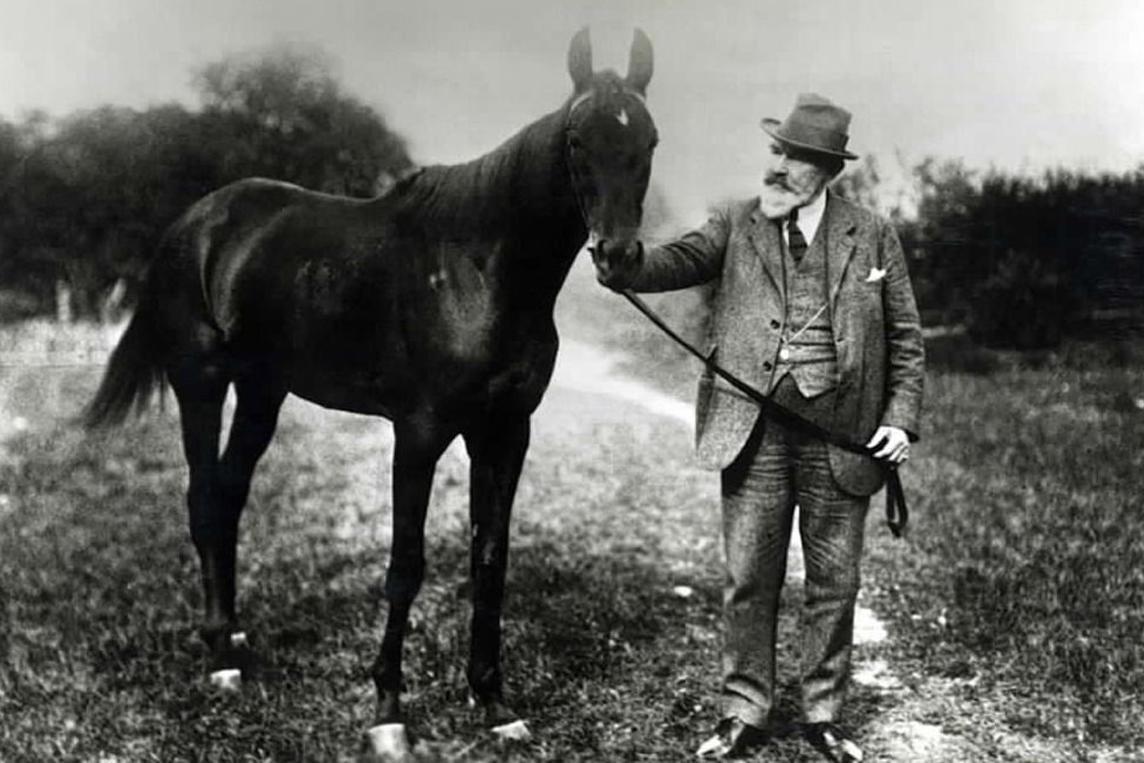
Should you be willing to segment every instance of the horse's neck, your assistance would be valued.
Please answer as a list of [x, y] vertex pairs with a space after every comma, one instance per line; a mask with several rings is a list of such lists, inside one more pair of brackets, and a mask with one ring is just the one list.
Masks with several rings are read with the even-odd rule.
[[551, 307], [587, 234], [586, 223], [575, 194], [565, 158], [566, 150], [564, 128], [566, 114], [562, 109], [534, 122], [515, 136], [520, 142], [515, 146], [514, 177], [509, 195], [520, 215], [516, 231], [522, 234], [520, 266], [535, 295]]
[[475, 192], [481, 194], [495, 221], [504, 230], [498, 231], [509, 234], [541, 227], [545, 229], [583, 227], [583, 221], [576, 203], [564, 157], [565, 149], [564, 126], [566, 115], [562, 109], [545, 116], [526, 126], [495, 150], [457, 169], [470, 174]]
[[506, 144], [505, 148], [514, 155], [510, 165], [513, 169], [509, 193], [518, 209], [530, 221], [543, 224], [583, 224], [583, 220], [575, 199], [565, 158], [564, 112], [562, 110], [548, 115], [527, 126]]
[[506, 254], [506, 260], [498, 265], [497, 271], [512, 281], [511, 289], [519, 293], [528, 292], [529, 303], [540, 306], [553, 302], [587, 233], [565, 162], [564, 108], [532, 122], [495, 150], [469, 163], [431, 170], [438, 174], [425, 202], [440, 234], [496, 242], [498, 249]]

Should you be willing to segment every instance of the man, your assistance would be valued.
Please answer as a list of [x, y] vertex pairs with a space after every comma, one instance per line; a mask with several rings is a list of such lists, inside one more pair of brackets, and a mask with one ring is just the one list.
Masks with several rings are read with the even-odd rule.
[[854, 154], [846, 151], [850, 114], [822, 97], [804, 93], [785, 122], [763, 119], [762, 128], [771, 138], [760, 197], [719, 208], [705, 225], [675, 241], [611, 261], [595, 254], [598, 280], [614, 290], [667, 291], [716, 280], [710, 355], [715, 362], [780, 403], [829, 430], [870, 446], [872, 456], [851, 453], [764, 417], [746, 396], [705, 369], [699, 384], [696, 417], [697, 454], [702, 465], [721, 470], [722, 510], [726, 564], [723, 717], [713, 736], [698, 749], [700, 757], [741, 757], [766, 740], [765, 725], [774, 700], [777, 613], [794, 510], [798, 505], [806, 572], [801, 694], [807, 739], [834, 761], [861, 760], [862, 751], [836, 723], [848, 678], [864, 524], [870, 498], [883, 484], [885, 467], [905, 462], [916, 433], [923, 386], [923, 348], [918, 315], [899, 239], [890, 224], [825, 189]]

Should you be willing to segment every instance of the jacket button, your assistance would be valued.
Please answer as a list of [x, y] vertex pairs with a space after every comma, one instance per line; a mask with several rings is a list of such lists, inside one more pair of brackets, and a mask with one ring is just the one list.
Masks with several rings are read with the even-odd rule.
[[780, 323], [777, 319], [772, 319], [770, 322], [770, 326], [772, 329], [776, 329], [780, 328], [781, 324]]
[[772, 364], [770, 361], [766, 361], [763, 363], [763, 367], [765, 371], [770, 371], [772, 368]]

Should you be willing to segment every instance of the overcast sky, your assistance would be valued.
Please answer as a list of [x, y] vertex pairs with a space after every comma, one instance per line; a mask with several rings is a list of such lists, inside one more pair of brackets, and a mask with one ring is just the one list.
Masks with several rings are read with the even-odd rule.
[[559, 105], [571, 88], [564, 63], [569, 40], [579, 26], [591, 24], [597, 67], [625, 71], [632, 26], [640, 25], [652, 38], [657, 59], [648, 102], [662, 137], [653, 175], [679, 214], [698, 216], [709, 201], [753, 191], [763, 142], [757, 123], [762, 116], [784, 117], [798, 91], [816, 90], [854, 111], [850, 148], [892, 162], [896, 150], [912, 161], [927, 155], [964, 158], [971, 166], [1037, 170], [1047, 166], [1124, 170], [1144, 160], [1144, 4], [1135, 0], [808, 0], [804, 2], [631, 0], [546, 2], [542, 0], [420, 0], [403, 4], [375, 0], [0, 0], [0, 114], [10, 120], [35, 107], [56, 114], [109, 102], [140, 107], [173, 99], [194, 104], [190, 73], [207, 61], [278, 42], [314, 43], [333, 56], [346, 89], [375, 106], [408, 141], [416, 162], [456, 162], [490, 149], [525, 123]]

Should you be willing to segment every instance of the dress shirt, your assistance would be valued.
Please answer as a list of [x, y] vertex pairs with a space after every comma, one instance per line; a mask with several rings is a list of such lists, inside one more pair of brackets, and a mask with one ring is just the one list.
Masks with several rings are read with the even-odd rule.
[[[813, 244], [814, 238], [824, 215], [826, 204], [826, 190], [824, 189], [818, 196], [806, 205], [798, 209], [797, 224], [808, 245]], [[782, 225], [782, 234], [785, 242], [789, 247], [789, 236], [786, 225]]]

